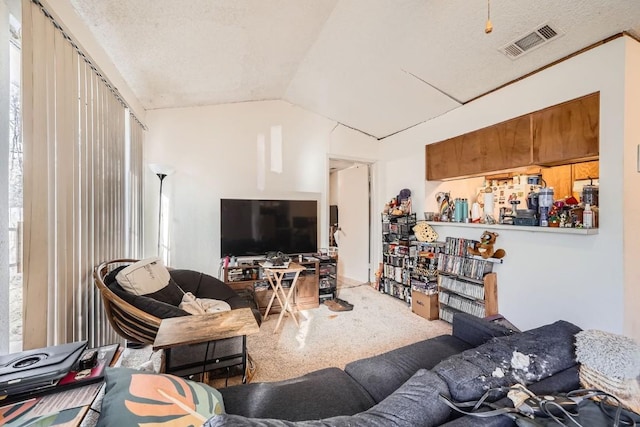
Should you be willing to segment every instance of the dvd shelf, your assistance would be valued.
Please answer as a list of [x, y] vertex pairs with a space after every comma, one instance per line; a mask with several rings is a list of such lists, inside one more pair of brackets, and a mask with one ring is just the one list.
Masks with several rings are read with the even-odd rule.
[[337, 287], [337, 256], [324, 255], [320, 255], [312, 258], [318, 262], [319, 268], [319, 302], [322, 303], [326, 300], [334, 299], [336, 297]]
[[378, 290], [382, 293], [401, 299], [410, 305], [411, 299], [412, 271], [416, 264], [417, 248], [415, 244], [416, 240], [413, 231], [416, 221], [416, 213], [399, 215], [382, 214], [382, 229], [383, 257], [382, 276]]
[[439, 315], [442, 320], [452, 323], [454, 312], [464, 312], [479, 317], [485, 317], [498, 314], [497, 276], [493, 269], [493, 265], [501, 260], [486, 259], [467, 255], [467, 247], [471, 246], [476, 242], [472, 240], [447, 237], [444, 245], [443, 252], [438, 254], [437, 268], [438, 272], [438, 289]]
[[493, 267], [493, 263], [490, 261], [462, 256], [453, 255], [449, 255], [441, 253], [438, 257], [438, 269], [442, 272], [466, 277], [477, 280], [481, 280], [485, 274], [492, 272]]
[[484, 300], [485, 294], [485, 289], [483, 284], [480, 284], [463, 281], [455, 277], [443, 275], [440, 279], [440, 289], [444, 291], [451, 291], [469, 298]]
[[417, 256], [410, 260], [415, 262], [411, 269], [411, 308], [413, 312], [429, 320], [435, 320], [439, 318], [438, 309], [438, 285], [437, 280], [438, 276], [437, 267], [438, 256], [444, 249], [444, 242], [415, 242]]
[[487, 273], [479, 283], [472, 282], [463, 276], [450, 276], [442, 272], [439, 276], [439, 310], [440, 318], [445, 321], [452, 322], [453, 314], [457, 311], [461, 311], [479, 317], [485, 317], [498, 314], [497, 278], [495, 273]]
[[485, 317], [485, 307], [484, 303], [469, 299], [460, 295], [441, 290], [439, 294], [439, 302], [451, 308], [471, 314], [478, 317]]
[[437, 293], [437, 279], [438, 275], [437, 268], [439, 254], [444, 250], [444, 242], [414, 242], [416, 256], [410, 259], [410, 283], [413, 291], [419, 291], [428, 294]]

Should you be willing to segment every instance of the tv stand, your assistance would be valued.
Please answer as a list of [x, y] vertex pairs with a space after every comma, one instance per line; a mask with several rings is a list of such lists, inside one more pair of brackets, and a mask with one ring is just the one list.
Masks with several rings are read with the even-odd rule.
[[[228, 266], [223, 269], [224, 272], [223, 281], [233, 289], [237, 291], [242, 291], [249, 288], [255, 291], [255, 296], [260, 312], [264, 315], [268, 304], [271, 299], [273, 292], [269, 284], [263, 268], [257, 263], [244, 261], [234, 266]], [[300, 273], [293, 297], [293, 302], [297, 310], [305, 310], [319, 307], [319, 263], [317, 260], [305, 259], [301, 262], [297, 261], [297, 257], [292, 257], [296, 262], [306, 268]], [[276, 298], [270, 310], [273, 313], [280, 312], [282, 308]], [[288, 282], [285, 278], [283, 282]]]

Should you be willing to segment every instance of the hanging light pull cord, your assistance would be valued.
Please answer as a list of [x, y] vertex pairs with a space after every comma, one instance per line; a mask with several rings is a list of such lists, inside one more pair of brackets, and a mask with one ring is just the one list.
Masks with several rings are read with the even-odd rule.
[[488, 34], [492, 32], [493, 28], [490, 17], [490, 0], [487, 0], [487, 20], [485, 28], [485, 33]]

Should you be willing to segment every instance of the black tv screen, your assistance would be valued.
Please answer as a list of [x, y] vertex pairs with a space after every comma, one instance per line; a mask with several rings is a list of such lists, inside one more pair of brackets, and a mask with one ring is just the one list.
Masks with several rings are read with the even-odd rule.
[[246, 199], [221, 199], [220, 207], [221, 217], [220, 225], [221, 251], [221, 256], [263, 256], [269, 251], [280, 251], [287, 254], [312, 253], [317, 251], [318, 221], [318, 209], [316, 200], [268, 200]]

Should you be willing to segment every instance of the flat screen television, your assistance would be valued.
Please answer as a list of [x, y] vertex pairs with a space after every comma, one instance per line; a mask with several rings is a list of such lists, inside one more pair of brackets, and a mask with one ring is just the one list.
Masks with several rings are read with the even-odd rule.
[[312, 253], [317, 251], [318, 233], [318, 204], [316, 200], [269, 200], [247, 199], [221, 199], [220, 205], [221, 219], [220, 223], [221, 249], [221, 256], [263, 256], [269, 251], [280, 251], [287, 254]]

